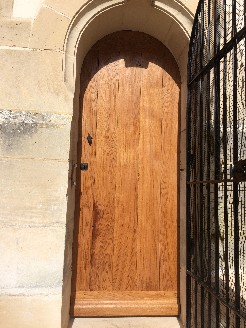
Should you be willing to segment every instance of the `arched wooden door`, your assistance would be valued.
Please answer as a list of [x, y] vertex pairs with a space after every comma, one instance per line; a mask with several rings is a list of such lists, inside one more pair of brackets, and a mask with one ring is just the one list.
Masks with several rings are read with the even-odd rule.
[[165, 46], [155, 39], [143, 33], [128, 31], [122, 31], [107, 36], [95, 44], [86, 56], [81, 73], [81, 110], [79, 136], [79, 159], [84, 164], [78, 173], [77, 204], [73, 252], [73, 274], [71, 314], [75, 316], [165, 315], [178, 315], [177, 278], [177, 163], [180, 78], [176, 62]]

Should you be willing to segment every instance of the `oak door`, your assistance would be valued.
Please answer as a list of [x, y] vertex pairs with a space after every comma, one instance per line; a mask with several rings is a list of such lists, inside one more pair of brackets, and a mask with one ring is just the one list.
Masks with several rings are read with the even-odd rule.
[[128, 31], [121, 31], [107, 36], [95, 44], [85, 58], [81, 74], [81, 105], [79, 135], [79, 160], [85, 164], [78, 172], [75, 227], [73, 250], [73, 268], [71, 314], [75, 316], [168, 315], [178, 315], [177, 270], [177, 163], [180, 79], [176, 62], [166, 47], [155, 39], [143, 33]]

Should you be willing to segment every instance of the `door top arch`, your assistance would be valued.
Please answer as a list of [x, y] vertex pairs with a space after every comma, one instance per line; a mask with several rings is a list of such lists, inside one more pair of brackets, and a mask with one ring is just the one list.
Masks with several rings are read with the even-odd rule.
[[[163, 69], [169, 77], [173, 80], [176, 85], [180, 88], [181, 80], [177, 63], [168, 48], [155, 38], [143, 32], [135, 31], [118, 31], [113, 33], [112, 33], [105, 36], [96, 42], [91, 48], [85, 57], [82, 67], [81, 80], [85, 79], [89, 82], [93, 77], [97, 73], [106, 66], [111, 65], [114, 61], [123, 60], [125, 68], [136, 67], [140, 67], [148, 70], [149, 65], [153, 64]], [[93, 75], [88, 75], [88, 71], [85, 75], [83, 68], [91, 61], [90, 56], [98, 57], [103, 56], [103, 62], [96, 68], [92, 71]], [[130, 51], [135, 54], [137, 59], [131, 57], [133, 56], [125, 56]], [[86, 86], [85, 80], [82, 85]]]

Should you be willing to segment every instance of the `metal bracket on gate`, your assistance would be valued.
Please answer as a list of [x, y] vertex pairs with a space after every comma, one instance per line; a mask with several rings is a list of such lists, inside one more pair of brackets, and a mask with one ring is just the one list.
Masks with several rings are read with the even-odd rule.
[[237, 182], [246, 181], [246, 160], [238, 160], [233, 166], [231, 170], [231, 175], [234, 179]]

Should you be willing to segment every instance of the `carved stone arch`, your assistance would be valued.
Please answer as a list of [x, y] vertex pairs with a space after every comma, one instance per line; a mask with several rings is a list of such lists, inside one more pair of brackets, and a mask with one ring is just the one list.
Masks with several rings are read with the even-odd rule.
[[181, 74], [186, 71], [186, 66], [189, 37], [191, 31], [193, 18], [191, 12], [185, 7], [181, 1], [161, 0], [163, 1], [139, 0], [114, 0], [110, 1], [102, 0], [96, 0], [92, 1], [87, 1], [76, 13], [72, 19], [67, 32], [64, 44], [64, 78], [66, 83], [70, 90], [73, 90], [74, 83], [83, 61], [84, 57], [92, 45], [104, 36], [117, 31], [130, 29], [144, 32], [160, 40], [163, 44], [167, 46], [174, 56], [178, 64]]
[[182, 75], [185, 75], [188, 49], [188, 43], [193, 21], [193, 15], [185, 4], [186, 0], [86, 0], [82, 1], [76, 0], [69, 1], [63, 0], [45, 0], [34, 22], [30, 39], [30, 47], [35, 49], [54, 50], [64, 53], [64, 61], [63, 66], [64, 76], [64, 80], [69, 90], [74, 91], [76, 75], [79, 71], [85, 55], [94, 43], [107, 34], [121, 30], [130, 29], [146, 33], [160, 40], [173, 54], [177, 62]]

